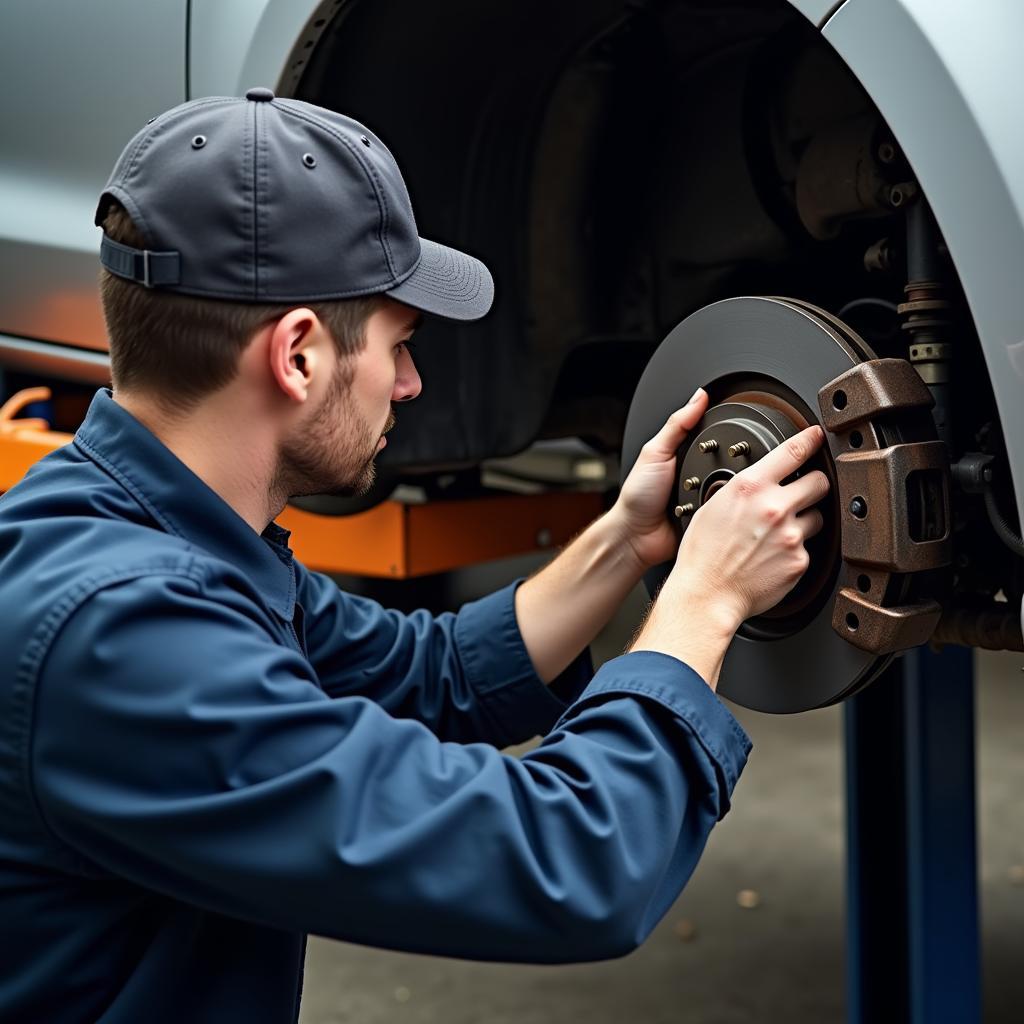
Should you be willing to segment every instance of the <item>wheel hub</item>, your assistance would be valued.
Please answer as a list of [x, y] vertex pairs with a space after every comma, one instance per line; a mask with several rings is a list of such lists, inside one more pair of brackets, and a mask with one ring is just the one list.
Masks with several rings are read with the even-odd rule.
[[693, 491], [698, 491], [696, 504], [697, 508], [724, 486], [736, 473], [761, 458], [794, 432], [792, 423], [771, 408], [751, 402], [727, 402], [712, 408], [704, 418], [702, 431], [694, 437], [682, 461], [680, 475], [682, 481], [679, 496], [681, 505]]

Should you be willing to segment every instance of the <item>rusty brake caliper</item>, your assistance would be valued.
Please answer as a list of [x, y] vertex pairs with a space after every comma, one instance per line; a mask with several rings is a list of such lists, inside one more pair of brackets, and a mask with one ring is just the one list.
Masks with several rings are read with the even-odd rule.
[[917, 597], [927, 573], [934, 591], [936, 572], [951, 562], [950, 468], [946, 446], [937, 436], [930, 410], [935, 401], [911, 363], [900, 359], [877, 359], [863, 362], [829, 382], [818, 393], [822, 424], [829, 433], [838, 481], [844, 580], [834, 602], [832, 624], [836, 632], [858, 648], [883, 656], [925, 643], [937, 627], [942, 609], [936, 599]]

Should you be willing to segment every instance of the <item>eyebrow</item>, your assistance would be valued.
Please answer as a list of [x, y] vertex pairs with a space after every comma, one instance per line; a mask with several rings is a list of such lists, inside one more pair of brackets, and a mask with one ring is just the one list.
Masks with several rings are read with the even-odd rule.
[[402, 327], [402, 331], [415, 331], [422, 325], [424, 318], [423, 313], [417, 313], [410, 318]]

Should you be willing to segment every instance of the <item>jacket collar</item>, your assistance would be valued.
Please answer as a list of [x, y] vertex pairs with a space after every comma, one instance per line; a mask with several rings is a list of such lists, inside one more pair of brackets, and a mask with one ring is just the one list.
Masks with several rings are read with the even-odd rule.
[[294, 615], [295, 581], [288, 532], [272, 522], [262, 534], [257, 534], [223, 499], [179, 460], [153, 433], [113, 400], [112, 392], [104, 387], [95, 394], [85, 419], [75, 436], [74, 444], [87, 457], [101, 466], [140, 503], [160, 528], [236, 566], [252, 580], [270, 607], [288, 621]]

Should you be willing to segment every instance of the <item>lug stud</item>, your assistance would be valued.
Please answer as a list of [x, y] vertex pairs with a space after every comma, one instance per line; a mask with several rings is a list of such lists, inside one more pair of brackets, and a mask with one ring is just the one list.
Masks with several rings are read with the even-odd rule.
[[701, 441], [698, 446], [700, 453], [712, 453], [718, 450], [719, 446], [717, 440], [711, 439], [709, 440]]
[[685, 503], [687, 504], [675, 506], [674, 513], [677, 518], [681, 518], [693, 514], [695, 508], [692, 503]]
[[728, 455], [733, 458], [748, 454], [750, 450], [750, 444], [746, 441], [741, 441], [732, 445], [728, 450]]
[[685, 479], [683, 482], [683, 488], [688, 491], [694, 490], [700, 486], [701, 481], [698, 476], [693, 476]]

